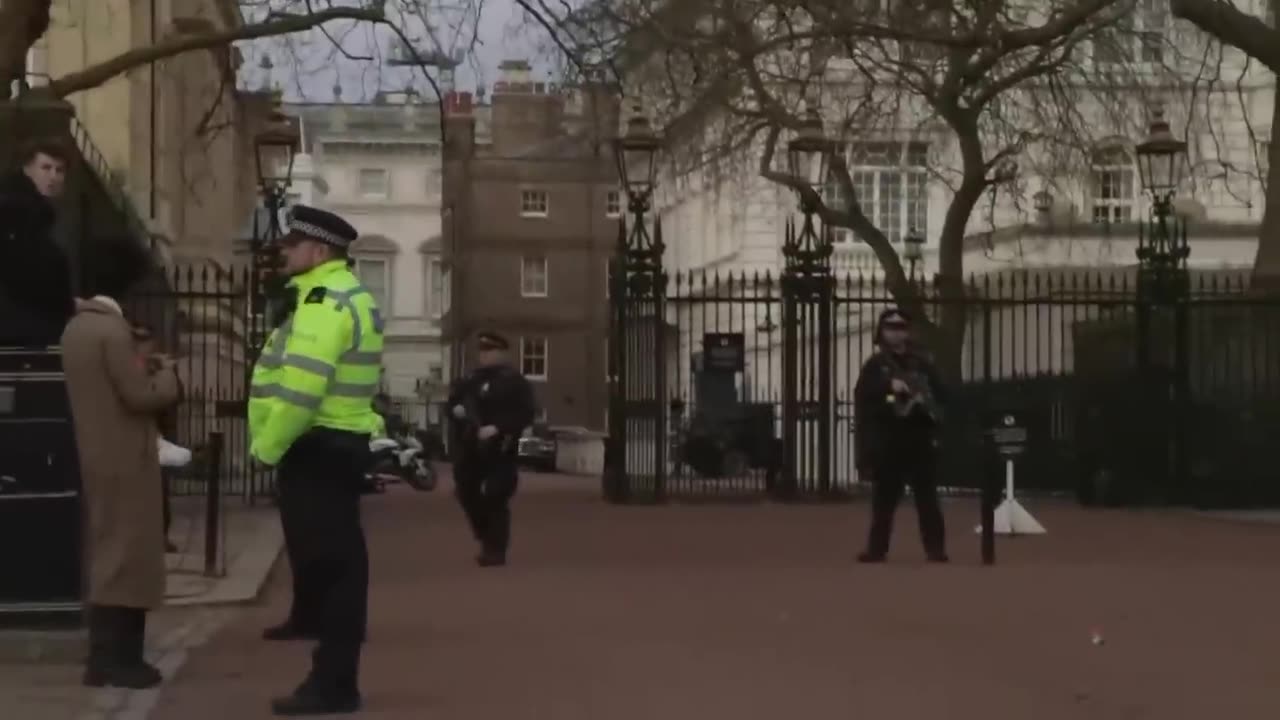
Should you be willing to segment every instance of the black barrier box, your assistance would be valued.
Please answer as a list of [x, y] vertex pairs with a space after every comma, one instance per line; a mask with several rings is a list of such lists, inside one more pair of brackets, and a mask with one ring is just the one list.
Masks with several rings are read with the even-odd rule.
[[55, 614], [78, 616], [81, 596], [82, 564], [82, 513], [79, 470], [74, 435], [58, 351], [0, 350], [0, 622], [10, 625], [24, 623], [16, 618], [40, 616], [43, 623]]

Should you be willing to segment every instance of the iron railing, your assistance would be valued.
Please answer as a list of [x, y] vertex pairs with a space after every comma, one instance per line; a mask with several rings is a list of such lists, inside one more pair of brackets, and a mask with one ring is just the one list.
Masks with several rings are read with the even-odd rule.
[[[185, 386], [182, 404], [161, 421], [161, 429], [171, 441], [203, 454], [208, 438], [220, 432], [223, 446], [220, 459], [221, 493], [251, 502], [272, 494], [272, 476], [248, 463], [247, 393], [254, 355], [252, 339], [262, 334], [263, 316], [252, 311], [250, 267], [223, 268], [206, 264], [168, 268], [158, 272], [128, 299], [125, 309], [130, 321], [147, 326], [161, 350], [175, 356]], [[177, 474], [171, 490], [175, 496], [205, 493], [203, 476], [194, 472]], [[208, 466], [212, 459], [204, 457], [205, 463], [193, 463], [193, 468]]]
[[[983, 441], [990, 413], [1016, 406], [1030, 429], [1030, 446], [1019, 462], [1019, 485], [1026, 489], [1074, 494], [1091, 503], [1171, 502], [1210, 505], [1266, 504], [1280, 501], [1267, 439], [1280, 436], [1280, 300], [1249, 294], [1245, 272], [1192, 272], [1188, 296], [1170, 304], [1138, 299], [1135, 268], [1083, 270], [1008, 271], [970, 278], [962, 294], [945, 298], [936, 288], [921, 288], [925, 313], [935, 323], [947, 306], [964, 310], [946, 314], [964, 325], [920, 334], [951, 381], [942, 440], [941, 483], [954, 489], [977, 489], [993, 469]], [[748, 497], [845, 498], [858, 489], [853, 392], [861, 365], [874, 353], [874, 320], [895, 301], [877, 276], [841, 275], [825, 280], [829, 290], [796, 298], [782, 276], [766, 273], [678, 273], [662, 280], [660, 316], [652, 295], [631, 296], [621, 278], [615, 281], [613, 343], [629, 362], [612, 362], [611, 434], [625, 433], [625, 442], [611, 441], [610, 476], [612, 498], [632, 502], [666, 498]], [[742, 367], [724, 370], [724, 351], [740, 345]]]

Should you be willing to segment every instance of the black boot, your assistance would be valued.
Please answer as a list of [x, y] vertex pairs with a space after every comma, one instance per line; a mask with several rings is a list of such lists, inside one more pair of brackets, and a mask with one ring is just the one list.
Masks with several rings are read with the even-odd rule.
[[281, 716], [299, 716], [358, 713], [363, 702], [358, 689], [359, 645], [353, 649], [349, 646], [342, 649], [320, 646], [313, 653], [313, 668], [307, 679], [290, 695], [272, 701], [273, 714]]
[[265, 629], [262, 634], [263, 640], [276, 641], [304, 640], [313, 640], [318, 638], [318, 632], [311, 628], [299, 624], [291, 620], [286, 620], [285, 622]]
[[500, 567], [506, 565], [506, 553], [502, 551], [492, 550], [483, 550], [476, 558], [477, 564], [482, 567]]
[[306, 716], [357, 713], [361, 707], [361, 699], [358, 694], [341, 696], [325, 694], [315, 691], [305, 684], [286, 697], [278, 698], [272, 701], [272, 712], [278, 716]]
[[155, 684], [161, 682], [163, 677], [159, 670], [148, 662], [145, 657], [145, 647], [147, 610], [140, 608], [128, 608], [129, 622], [129, 664], [135, 668], [142, 676], [154, 678]]
[[93, 687], [111, 686], [132, 689], [153, 688], [163, 680], [161, 673], [154, 667], [146, 663], [143, 654], [145, 631], [145, 609], [108, 606], [92, 606], [89, 613], [90, 635], [90, 654], [83, 680], [85, 685]]

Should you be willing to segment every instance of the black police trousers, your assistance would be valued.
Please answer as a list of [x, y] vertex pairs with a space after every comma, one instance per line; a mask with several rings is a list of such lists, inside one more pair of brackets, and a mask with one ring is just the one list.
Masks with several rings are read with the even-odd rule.
[[369, 462], [368, 435], [313, 428], [297, 440], [282, 459], [278, 468], [279, 506], [293, 578], [293, 602], [289, 622], [317, 633], [319, 643], [313, 655], [313, 667], [307, 682], [318, 692], [343, 696], [356, 692], [360, 649], [366, 633], [369, 567], [366, 542], [360, 516], [361, 482]]
[[475, 538], [482, 546], [483, 550], [490, 553], [505, 554], [510, 544], [511, 524], [510, 501], [516, 493], [518, 482], [518, 474], [515, 462], [504, 457], [497, 459], [465, 459], [455, 465], [455, 479], [457, 495]]
[[888, 554], [896, 510], [906, 487], [910, 486], [914, 499], [922, 541], [926, 553], [932, 556], [945, 555], [945, 526], [937, 492], [936, 466], [937, 452], [928, 441], [901, 444], [871, 467], [871, 478], [873, 483], [872, 506], [872, 518], [866, 553], [875, 556], [884, 556]]

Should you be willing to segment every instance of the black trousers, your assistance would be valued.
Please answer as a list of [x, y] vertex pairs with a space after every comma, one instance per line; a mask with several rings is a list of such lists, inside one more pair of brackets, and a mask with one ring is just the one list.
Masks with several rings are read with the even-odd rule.
[[294, 598], [289, 620], [317, 632], [320, 641], [313, 655], [313, 668], [307, 682], [318, 692], [342, 695], [356, 692], [360, 649], [366, 633], [369, 567], [366, 542], [360, 516], [361, 481], [369, 461], [368, 435], [318, 429], [301, 436], [284, 456], [278, 468], [279, 503], [294, 580]]
[[504, 457], [496, 459], [465, 459], [455, 464], [455, 479], [457, 495], [475, 537], [486, 552], [505, 554], [510, 545], [511, 523], [510, 502], [516, 492], [518, 484], [518, 474], [515, 462]]
[[936, 449], [923, 444], [905, 448], [884, 457], [871, 468], [873, 486], [872, 507], [872, 519], [867, 548], [869, 554], [882, 556], [888, 554], [896, 510], [906, 487], [911, 487], [917, 512], [920, 533], [926, 553], [933, 555], [945, 555], [945, 525], [938, 498], [936, 474]]
[[162, 488], [163, 520], [163, 527], [166, 545], [168, 541], [168, 534], [171, 528], [172, 513], [171, 506], [171, 482], [172, 471], [167, 468], [162, 468], [161, 475]]

